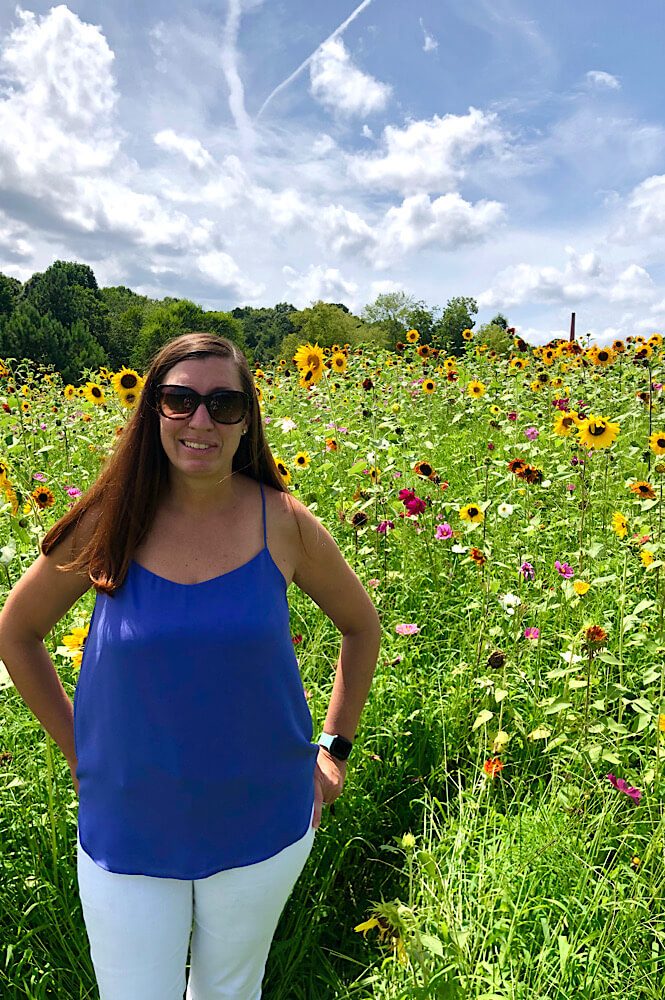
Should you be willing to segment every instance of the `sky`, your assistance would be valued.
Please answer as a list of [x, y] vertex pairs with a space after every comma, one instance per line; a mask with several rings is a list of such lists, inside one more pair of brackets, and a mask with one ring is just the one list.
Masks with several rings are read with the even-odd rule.
[[573, 310], [579, 334], [588, 332], [599, 345], [619, 337], [665, 331], [665, 83], [663, 1], [581, 3], [577, 0], [325, 0], [192, 0], [188, 6], [168, 0], [86, 0], [16, 6], [0, 1], [0, 271], [23, 280], [60, 258], [90, 265], [100, 286], [124, 285], [151, 297], [185, 297], [211, 310], [289, 302], [302, 309], [317, 300], [345, 303], [354, 313], [386, 291], [403, 291], [433, 308], [460, 294], [478, 301], [477, 326], [500, 312], [534, 345], [568, 333]]

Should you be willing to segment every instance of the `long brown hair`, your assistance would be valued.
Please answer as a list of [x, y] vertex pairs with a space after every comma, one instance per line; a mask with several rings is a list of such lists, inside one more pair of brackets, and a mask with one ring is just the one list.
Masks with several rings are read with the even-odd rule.
[[244, 353], [230, 340], [203, 332], [194, 332], [177, 337], [163, 346], [154, 357], [137, 405], [95, 482], [76, 503], [45, 535], [40, 546], [44, 556], [78, 524], [84, 512], [98, 505], [99, 513], [90, 541], [74, 560], [59, 567], [64, 571], [80, 571], [87, 568], [89, 577], [96, 591], [112, 595], [125, 579], [133, 553], [146, 535], [158, 509], [159, 500], [168, 482], [169, 460], [161, 444], [158, 414], [154, 406], [155, 387], [161, 383], [170, 369], [185, 359], [212, 355], [231, 359], [236, 367], [243, 389], [251, 398], [248, 431], [241, 437], [231, 468], [291, 496], [278, 470], [265, 436], [255, 384]]

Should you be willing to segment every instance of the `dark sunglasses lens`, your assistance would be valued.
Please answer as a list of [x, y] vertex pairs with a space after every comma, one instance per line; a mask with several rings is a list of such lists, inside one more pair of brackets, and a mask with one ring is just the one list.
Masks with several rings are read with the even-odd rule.
[[226, 423], [236, 423], [240, 421], [246, 412], [246, 408], [245, 397], [240, 393], [223, 393], [215, 394], [212, 398], [209, 405], [211, 416], [219, 422]]
[[195, 399], [190, 392], [180, 392], [170, 389], [161, 389], [159, 399], [161, 411], [164, 416], [173, 418], [186, 416], [190, 414], [194, 411], [195, 403]]

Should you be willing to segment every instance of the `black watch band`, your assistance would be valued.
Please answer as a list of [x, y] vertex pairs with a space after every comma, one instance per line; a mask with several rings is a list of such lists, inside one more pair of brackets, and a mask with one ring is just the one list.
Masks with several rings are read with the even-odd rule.
[[341, 761], [346, 761], [351, 753], [353, 743], [340, 735], [332, 735], [323, 733], [318, 741], [319, 745], [325, 748], [332, 756]]

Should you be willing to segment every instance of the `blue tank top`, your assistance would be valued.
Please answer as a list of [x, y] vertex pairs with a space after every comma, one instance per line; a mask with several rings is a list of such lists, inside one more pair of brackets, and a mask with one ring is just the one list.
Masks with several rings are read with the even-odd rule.
[[314, 775], [319, 746], [312, 742], [313, 725], [291, 639], [286, 581], [267, 548], [264, 493], [262, 484], [264, 547], [254, 558], [236, 569], [198, 584], [184, 585], [160, 577], [133, 561], [114, 597], [97, 593], [74, 699], [74, 731], [79, 785], [78, 834], [82, 848], [101, 867], [112, 872], [189, 879], [202, 878], [228, 868], [249, 865], [273, 856], [308, 832], [314, 800]]

